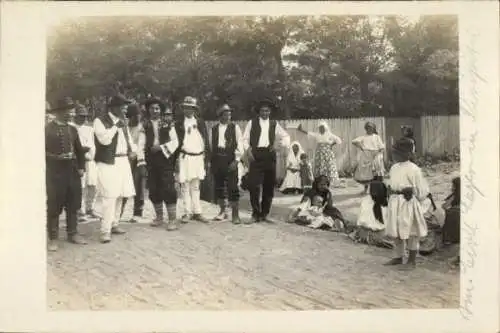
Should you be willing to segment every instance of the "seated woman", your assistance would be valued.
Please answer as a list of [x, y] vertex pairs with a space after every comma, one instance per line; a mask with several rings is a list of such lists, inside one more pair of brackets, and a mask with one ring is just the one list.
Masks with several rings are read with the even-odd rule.
[[[333, 206], [333, 197], [331, 191], [329, 190], [330, 182], [326, 176], [320, 175], [314, 179], [311, 189], [306, 192], [303, 196], [300, 205], [295, 208], [290, 214], [287, 221], [290, 223], [306, 224], [314, 228], [326, 228], [335, 231], [342, 231], [345, 226], [345, 221], [339, 210]], [[322, 209], [322, 215], [318, 214]]]
[[369, 194], [364, 197], [361, 202], [358, 218], [355, 225], [356, 227], [355, 231], [348, 236], [356, 242], [388, 248], [393, 248], [394, 244], [384, 233], [385, 225], [385, 221], [387, 220], [388, 188], [381, 180], [372, 180], [369, 184]]
[[280, 190], [283, 194], [287, 194], [302, 193], [302, 184], [300, 170], [300, 164], [301, 162], [300, 157], [304, 152], [299, 142], [295, 140], [291, 145], [287, 157], [286, 173], [282, 184]]

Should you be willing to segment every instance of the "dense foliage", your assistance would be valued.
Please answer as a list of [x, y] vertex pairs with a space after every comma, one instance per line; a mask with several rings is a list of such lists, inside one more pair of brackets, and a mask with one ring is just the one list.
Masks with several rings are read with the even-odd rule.
[[458, 114], [458, 44], [457, 21], [455, 16], [423, 16], [417, 21], [408, 21], [401, 17], [332, 16], [312, 17], [288, 17], [159, 17], [82, 18], [53, 27], [48, 39], [47, 97], [49, 101], [65, 95], [70, 95], [79, 100], [99, 104], [99, 99], [119, 89], [134, 97], [152, 93], [168, 99], [174, 105], [187, 94], [195, 96], [202, 102], [204, 118], [214, 119], [216, 107], [226, 101], [235, 107], [234, 119], [246, 119], [250, 115], [252, 102], [261, 96], [272, 94], [279, 97], [281, 108], [278, 118], [314, 118], [388, 115], [415, 116], [422, 114]]

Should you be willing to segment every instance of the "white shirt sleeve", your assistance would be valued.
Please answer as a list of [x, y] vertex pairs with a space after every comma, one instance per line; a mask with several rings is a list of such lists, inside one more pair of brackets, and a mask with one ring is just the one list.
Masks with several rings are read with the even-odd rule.
[[96, 149], [95, 144], [94, 132], [93, 128], [89, 126], [89, 133], [88, 144], [90, 149], [89, 152], [87, 152], [89, 160], [93, 160], [95, 157], [95, 153]]
[[240, 128], [236, 123], [235, 126], [235, 132], [237, 147], [235, 153], [235, 159], [238, 163], [240, 161], [242, 156], [244, 152], [243, 143], [243, 136]]
[[[103, 124], [99, 118], [95, 118], [93, 126], [94, 128], [95, 137], [96, 135], [98, 141], [103, 145], [109, 145], [117, 132], [118, 128], [117, 126], [112, 126], [111, 128], [107, 129], [105, 128]], [[117, 120], [113, 123], [116, 124]]]
[[163, 144], [160, 146], [162, 151], [166, 158], [169, 158], [175, 151], [178, 147], [179, 146], [179, 142], [177, 134], [174, 126], [172, 126], [169, 133], [170, 139], [167, 143]]
[[430, 192], [428, 183], [423, 174], [421, 169], [419, 167], [415, 167], [414, 170], [412, 177], [414, 182], [414, 189], [416, 198], [420, 201], [422, 201], [428, 196], [429, 192]]
[[249, 149], [250, 145], [250, 135], [252, 120], [250, 120], [247, 124], [244, 131], [242, 141], [242, 146], [244, 151], [246, 151]]
[[332, 133], [331, 136], [332, 145], [334, 143], [338, 145], [340, 145], [342, 142], [341, 138]]
[[137, 156], [138, 166], [141, 165], [145, 164], [145, 150], [146, 138], [144, 129], [141, 125], [140, 131], [139, 129], [137, 148]]
[[281, 127], [279, 123], [276, 123], [276, 127], [275, 132], [276, 130], [276, 136], [279, 140], [281, 146], [285, 148], [289, 148], [290, 146], [290, 137], [288, 133]]

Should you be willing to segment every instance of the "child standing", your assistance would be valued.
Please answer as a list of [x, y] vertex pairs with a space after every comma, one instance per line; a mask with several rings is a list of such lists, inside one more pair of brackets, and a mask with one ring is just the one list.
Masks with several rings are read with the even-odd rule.
[[420, 238], [425, 237], [428, 231], [423, 208], [421, 202], [427, 198], [429, 193], [429, 186], [423, 175], [421, 170], [417, 165], [410, 161], [413, 148], [413, 142], [407, 138], [401, 138], [392, 147], [394, 159], [396, 163], [392, 166], [389, 172], [389, 192], [388, 209], [386, 227], [386, 235], [395, 239], [396, 247], [395, 246], [396, 254], [394, 258], [385, 264], [388, 265], [402, 265], [405, 254], [405, 244], [407, 244], [409, 251], [409, 256], [407, 262], [402, 269], [409, 270], [416, 268], [416, 258], [418, 250], [418, 246]]
[[313, 180], [312, 166], [308, 160], [308, 158], [307, 154], [303, 153], [300, 156], [300, 163], [299, 167], [300, 171], [301, 184], [303, 192], [305, 192], [310, 189], [311, 189]]

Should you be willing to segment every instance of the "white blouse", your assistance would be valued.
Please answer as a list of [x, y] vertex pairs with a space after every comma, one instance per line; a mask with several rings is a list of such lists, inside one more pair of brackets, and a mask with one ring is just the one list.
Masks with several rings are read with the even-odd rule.
[[318, 144], [322, 143], [333, 144], [341, 144], [342, 140], [337, 136], [332, 133], [326, 133], [322, 134], [315, 132], [308, 132], [309, 136], [315, 139]]
[[370, 135], [366, 135], [360, 136], [356, 138], [351, 142], [356, 143], [360, 143], [363, 148], [363, 149], [377, 151], [385, 148], [385, 145], [380, 136], [376, 134], [372, 134]]

